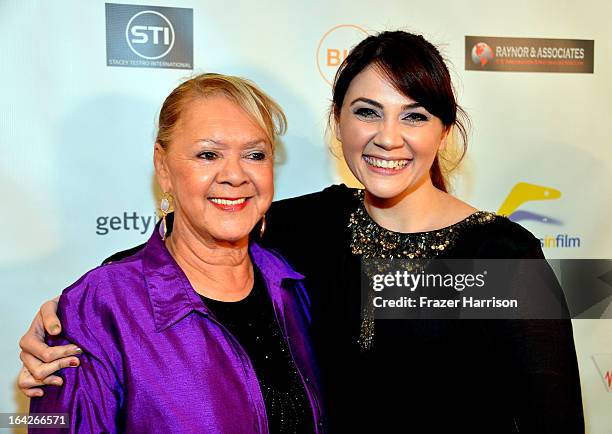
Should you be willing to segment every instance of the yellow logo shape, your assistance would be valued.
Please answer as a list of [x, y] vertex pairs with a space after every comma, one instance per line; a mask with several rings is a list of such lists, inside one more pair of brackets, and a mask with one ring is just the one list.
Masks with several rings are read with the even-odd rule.
[[549, 200], [561, 198], [561, 193], [558, 189], [521, 182], [516, 184], [506, 198], [497, 212], [499, 215], [509, 216], [525, 202], [537, 200]]

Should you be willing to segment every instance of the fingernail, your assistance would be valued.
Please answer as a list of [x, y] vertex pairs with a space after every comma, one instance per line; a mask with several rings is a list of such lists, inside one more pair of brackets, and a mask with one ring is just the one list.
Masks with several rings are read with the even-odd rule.
[[80, 348], [78, 346], [75, 351], [77, 354], [82, 354], [83, 352], [84, 351]]
[[50, 328], [51, 329], [51, 333], [55, 333], [59, 332], [60, 328], [61, 327], [57, 324], [53, 324]]
[[62, 384], [62, 380], [58, 379], [57, 380], [53, 380], [53, 383], [51, 383], [57, 386], [61, 386]]
[[79, 363], [77, 359], [72, 359], [74, 360], [70, 360], [69, 365], [73, 367], [79, 366], [78, 365]]
[[41, 391], [37, 392], [35, 394], [36, 397], [41, 397], [43, 396], [43, 392]]

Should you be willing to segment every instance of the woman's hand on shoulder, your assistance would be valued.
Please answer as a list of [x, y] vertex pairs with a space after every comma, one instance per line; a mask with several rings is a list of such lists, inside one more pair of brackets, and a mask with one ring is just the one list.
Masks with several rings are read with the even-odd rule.
[[68, 345], [53, 347], [45, 344], [45, 333], [52, 335], [58, 335], [61, 331], [61, 323], [56, 314], [59, 300], [59, 296], [52, 300], [45, 302], [37, 313], [29, 329], [19, 342], [21, 350], [20, 357], [24, 366], [19, 375], [18, 385], [23, 394], [29, 397], [41, 396], [45, 393], [40, 386], [49, 385], [62, 386], [62, 378], [52, 374], [59, 370], [66, 367], [75, 367], [79, 365], [79, 360], [76, 356], [83, 352], [75, 345]]

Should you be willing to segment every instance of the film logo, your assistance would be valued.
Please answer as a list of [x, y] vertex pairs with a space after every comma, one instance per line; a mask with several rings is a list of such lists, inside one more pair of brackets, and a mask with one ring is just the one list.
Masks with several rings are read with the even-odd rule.
[[317, 47], [316, 60], [318, 70], [321, 76], [328, 84], [332, 85], [337, 70], [341, 63], [347, 57], [349, 50], [362, 40], [369, 35], [366, 30], [356, 25], [350, 24], [341, 24], [333, 27], [322, 36]]
[[184, 8], [157, 7], [106, 3], [106, 32], [107, 66], [114, 66], [183, 69], [193, 69], [193, 10]]
[[528, 38], [491, 37], [481, 36], [465, 36], [465, 69], [483, 71], [582, 73], [593, 73], [594, 65], [594, 40]]
[[[515, 185], [505, 199], [497, 212], [498, 214], [507, 216], [511, 221], [518, 222], [524, 222], [529, 221], [542, 223], [548, 227], [563, 226], [563, 221], [557, 218], [528, 210], [522, 206], [527, 202], [534, 201], [553, 200], [561, 198], [561, 191], [554, 188], [522, 182]], [[558, 233], [556, 234], [546, 234], [539, 237], [540, 243], [542, 248], [580, 248], [582, 238], [564, 233]]]

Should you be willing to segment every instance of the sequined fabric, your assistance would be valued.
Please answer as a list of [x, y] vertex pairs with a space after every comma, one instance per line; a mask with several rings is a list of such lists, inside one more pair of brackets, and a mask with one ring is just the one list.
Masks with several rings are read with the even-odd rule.
[[255, 270], [255, 282], [252, 290], [245, 299], [235, 302], [225, 302], [214, 300], [201, 296], [204, 303], [213, 313], [218, 321], [231, 332], [249, 356], [257, 376], [265, 403], [270, 433], [287, 434], [309, 434], [313, 432], [312, 409], [308, 401], [302, 381], [276, 319], [271, 301], [265, 288], [265, 282], [256, 267]]
[[[487, 224], [500, 217], [493, 213], [482, 211], [477, 211], [459, 222], [437, 230], [411, 233], [402, 233], [391, 231], [380, 226], [369, 216], [364, 204], [364, 190], [356, 190], [354, 194], [360, 200], [357, 208], [350, 216], [348, 226], [351, 231], [351, 240], [350, 245], [352, 253], [359, 256], [363, 259], [432, 259], [438, 257], [447, 249], [451, 249], [467, 228], [477, 225]], [[363, 307], [360, 333], [358, 343], [362, 351], [368, 351], [372, 349], [374, 343], [375, 327], [374, 314], [371, 299]], [[385, 266], [385, 261], [375, 261], [378, 265], [377, 272], [382, 272], [381, 267]], [[372, 291], [368, 294], [372, 297]]]

